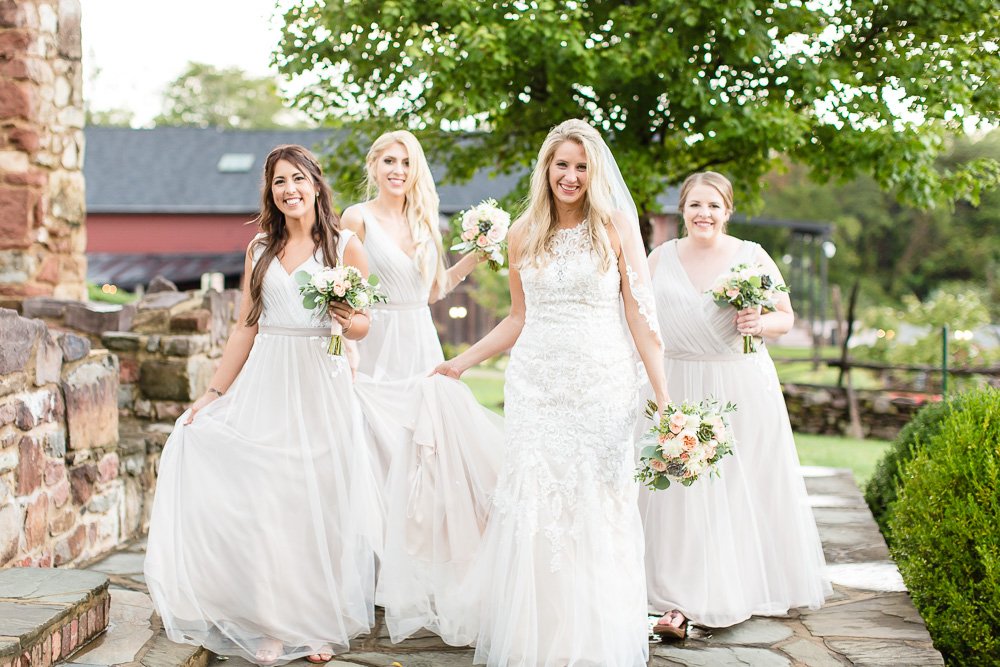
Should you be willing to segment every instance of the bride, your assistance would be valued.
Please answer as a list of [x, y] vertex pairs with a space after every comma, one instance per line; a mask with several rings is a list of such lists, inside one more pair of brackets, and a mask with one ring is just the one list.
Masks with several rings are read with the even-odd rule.
[[468, 596], [480, 595], [479, 605], [465, 620], [478, 629], [475, 662], [498, 666], [513, 665], [637, 667], [646, 665], [648, 653], [642, 529], [637, 507], [631, 435], [638, 413], [639, 372], [633, 355], [637, 348], [661, 406], [669, 400], [661, 361], [662, 351], [636, 212], [613, 157], [597, 131], [582, 120], [567, 120], [550, 131], [540, 150], [532, 176], [529, 206], [509, 232], [511, 311], [507, 318], [463, 354], [438, 366], [436, 372], [456, 378], [473, 365], [512, 347], [505, 384], [506, 451], [480, 555], [472, 571]]

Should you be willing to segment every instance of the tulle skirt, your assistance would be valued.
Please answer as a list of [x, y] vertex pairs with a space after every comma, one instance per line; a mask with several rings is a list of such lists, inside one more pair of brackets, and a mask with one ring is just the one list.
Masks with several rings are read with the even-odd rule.
[[632, 430], [635, 423], [638, 381], [630, 341], [618, 321], [609, 319], [610, 324], [594, 336], [603, 343], [596, 346], [585, 336], [567, 336], [562, 327], [527, 324], [511, 354], [505, 384], [507, 448], [481, 553], [465, 589], [480, 598], [477, 608], [466, 615], [468, 625], [477, 629], [475, 662], [497, 667], [645, 667], [648, 653], [642, 535], [632, 457]]
[[[376, 602], [385, 608], [385, 620], [393, 642], [399, 642], [423, 628], [433, 631], [451, 645], [466, 645], [474, 641], [464, 618], [470, 596], [465, 584], [471, 564], [479, 551], [502, 457], [504, 440], [503, 419], [478, 404], [466, 384], [439, 375], [405, 383], [380, 383], [374, 387], [358, 382], [366, 414], [378, 415], [383, 438], [402, 430], [405, 440], [394, 454], [384, 494], [387, 508], [385, 547], [379, 574]], [[413, 412], [397, 408], [408, 401]], [[413, 420], [404, 426], [398, 423], [399, 418]]]
[[[489, 523], [482, 550], [485, 558], [478, 562], [466, 590], [481, 591], [481, 603], [466, 616], [466, 623], [479, 629], [474, 663], [498, 667], [517, 666], [567, 667], [645, 667], [647, 660], [647, 634], [640, 520], [633, 506], [610, 511], [615, 520], [597, 519], [603, 512], [595, 507], [580, 506], [577, 517], [567, 517], [560, 527], [565, 530], [564, 541], [556, 553], [546, 533], [530, 531], [528, 517], [521, 515], [494, 516]], [[589, 529], [600, 522], [601, 530]], [[560, 565], [553, 568], [554, 557]]]
[[153, 601], [171, 641], [202, 645], [219, 654], [238, 655], [254, 662], [258, 649], [276, 651], [280, 663], [315, 652], [346, 652], [351, 638], [367, 632], [373, 624], [374, 552], [382, 531], [378, 492], [361, 438], [361, 419], [345, 360], [325, 354], [326, 339], [259, 334], [246, 364], [228, 393], [202, 410], [191, 425], [183, 425], [188, 413], [180, 416], [162, 454], [148, 542], [145, 575]]

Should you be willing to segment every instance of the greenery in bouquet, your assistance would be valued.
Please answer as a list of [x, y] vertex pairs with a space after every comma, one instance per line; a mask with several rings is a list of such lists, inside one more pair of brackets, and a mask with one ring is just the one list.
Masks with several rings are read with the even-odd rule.
[[[742, 263], [732, 267], [728, 273], [722, 274], [708, 292], [719, 306], [732, 305], [737, 311], [759, 307], [763, 312], [772, 311], [776, 308], [776, 301], [779, 293], [789, 293], [788, 286], [778, 283], [758, 264], [753, 265]], [[743, 338], [743, 353], [750, 353], [756, 351], [753, 335], [745, 334]]]

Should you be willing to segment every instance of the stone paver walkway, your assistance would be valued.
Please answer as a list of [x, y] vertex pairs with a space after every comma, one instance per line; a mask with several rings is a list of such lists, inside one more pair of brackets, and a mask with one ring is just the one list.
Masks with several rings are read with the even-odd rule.
[[[824, 468], [803, 468], [836, 594], [820, 611], [794, 611], [786, 617], [754, 618], [732, 628], [717, 630], [695, 628], [684, 643], [650, 645], [650, 667], [678, 665], [722, 667], [737, 666], [783, 667], [787, 666], [838, 667], [849, 665], [880, 667], [943, 665], [889, 555], [887, 547], [849, 471]], [[144, 543], [137, 543], [92, 565], [90, 569], [107, 574], [111, 581], [110, 630], [64, 663], [78, 667], [107, 666], [151, 667], [213, 665], [220, 667], [245, 667], [251, 664], [239, 658], [223, 660], [195, 647], [175, 645], [165, 639], [151, 605], [141, 574]], [[340, 666], [392, 667], [465, 667], [472, 664], [472, 650], [449, 647], [429, 633], [395, 645], [390, 642], [380, 614], [373, 633], [354, 642], [351, 651], [328, 664]], [[300, 667], [309, 664], [301, 660], [290, 664]]]

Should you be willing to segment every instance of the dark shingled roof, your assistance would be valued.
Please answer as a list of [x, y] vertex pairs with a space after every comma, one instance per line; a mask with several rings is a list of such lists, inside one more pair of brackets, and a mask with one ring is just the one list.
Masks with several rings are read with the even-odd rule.
[[[162, 127], [147, 129], [89, 127], [85, 129], [86, 147], [84, 167], [87, 207], [90, 213], [192, 213], [252, 214], [258, 211], [263, 160], [272, 148], [280, 144], [301, 144], [319, 154], [329, 154], [332, 130], [228, 130], [179, 127]], [[490, 197], [500, 198], [514, 188], [521, 174], [492, 176], [484, 169], [466, 184], [438, 186], [442, 215], [449, 216]], [[223, 173], [218, 170], [220, 159], [227, 154], [248, 154], [253, 157], [246, 171]], [[431, 166], [437, 181], [443, 173], [443, 168]], [[354, 202], [337, 202], [341, 209]]]
[[[282, 130], [242, 131], [177, 127], [161, 127], [150, 129], [87, 127], [84, 167], [87, 208], [91, 213], [212, 213], [229, 214], [252, 213], [258, 211], [263, 160], [273, 147], [284, 143], [296, 143], [315, 149], [330, 135], [330, 130]], [[246, 172], [223, 173], [217, 168], [223, 154], [252, 154], [254, 160]]]

